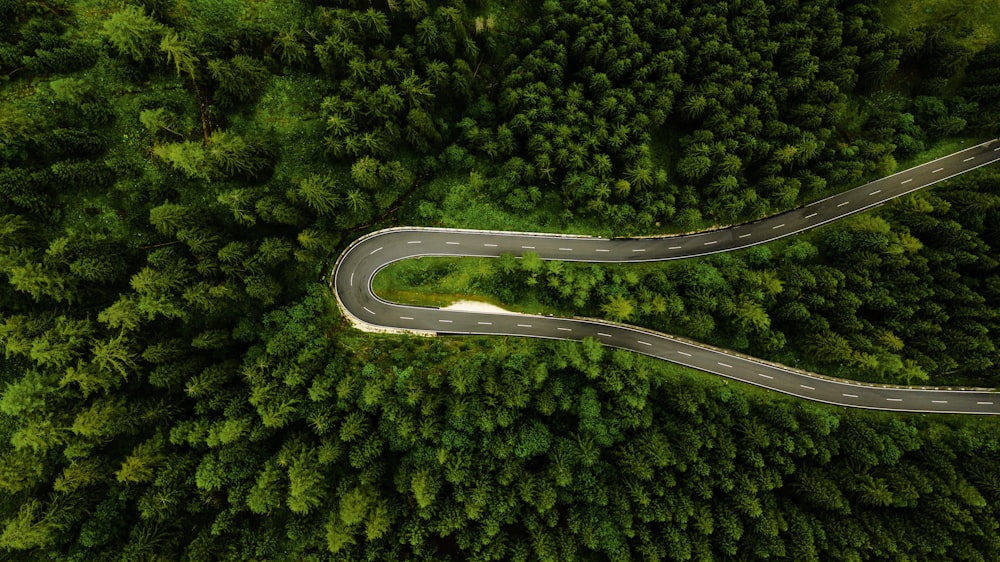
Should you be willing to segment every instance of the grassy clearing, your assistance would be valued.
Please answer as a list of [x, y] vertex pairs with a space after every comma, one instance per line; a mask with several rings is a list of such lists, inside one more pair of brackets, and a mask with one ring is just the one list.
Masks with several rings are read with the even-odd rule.
[[373, 281], [374, 292], [385, 300], [399, 303], [426, 306], [443, 307], [465, 300], [484, 302], [515, 312], [538, 314], [556, 314], [561, 313], [534, 300], [512, 303], [503, 302], [489, 295], [484, 285], [492, 269], [491, 258], [424, 257], [400, 261], [390, 265], [377, 273]]

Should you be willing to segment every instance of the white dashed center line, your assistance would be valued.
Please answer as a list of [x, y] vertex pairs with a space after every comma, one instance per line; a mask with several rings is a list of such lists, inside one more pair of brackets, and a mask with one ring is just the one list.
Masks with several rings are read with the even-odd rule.
[[941, 167], [943, 168], [939, 168], [932, 170], [932, 173], [936, 173], [941, 171], [945, 168]]
[[367, 307], [363, 307], [366, 311], [374, 315], [376, 313]]
[[535, 247], [533, 246], [521, 246], [522, 249], [535, 249]]
[[749, 233], [746, 234], [740, 235], [739, 234], [738, 238], [745, 238], [751, 236], [751, 234]]
[[717, 362], [718, 365], [728, 368], [732, 368], [732, 365], [720, 362]]
[[572, 331], [570, 328], [560, 327], [556, 328], [561, 331]]
[[439, 322], [442, 323], [453, 323], [453, 321], [451, 320], [443, 319], [439, 319]]
[[934, 403], [943, 404], [947, 404], [947, 401], [943, 400], [933, 400], [930, 402]]
[[901, 182], [901, 184], [905, 184], [911, 182], [912, 180], [912, 178], [905, 180]]
[[383, 247], [380, 247], [370, 252], [370, 256], [371, 255], [383, 249]]
[[518, 327], [531, 328], [532, 326], [533, 325], [525, 324], [517, 324]]
[[353, 282], [354, 274], [352, 271], [350, 278], [350, 285], [353, 286]]
[[718, 241], [717, 240], [713, 241], [705, 242], [704, 245], [712, 245], [718, 243]]
[[902, 400], [903, 399], [897, 398], [886, 398], [887, 401], [901, 402]]
[[881, 192], [883, 190], [876, 190], [874, 191], [869, 193], [869, 196], [873, 196]]
[[632, 252], [645, 252], [645, 249], [633, 249]]
[[842, 392], [842, 396], [852, 398], [858, 398], [858, 396], [853, 394], [843, 393]]
[[449, 241], [445, 243], [448, 245], [460, 245], [460, 243], [458, 242]]
[[758, 375], [759, 376], [768, 379], [773, 379], [773, 376], [761, 373], [757, 373]]
[[405, 320], [413, 320], [413, 317], [405, 316], [401, 316], [398, 318]]
[[572, 251], [572, 248], [570, 248], [560, 247], [559, 250], [562, 251]]
[[409, 241], [406, 243], [411, 244], [419, 244], [422, 242], [418, 240], [419, 241]]
[[777, 225], [771, 228], [773, 229], [776, 229], [784, 227], [786, 225], [784, 223]]
[[813, 217], [817, 216], [818, 213], [812, 213], [804, 217], [805, 219], [809, 219]]
[[598, 336], [607, 337], [613, 337], [609, 334], [603, 333], [598, 332], [597, 334]]
[[610, 250], [608, 249], [597, 249], [594, 251], [599, 252], [610, 252]]
[[977, 404], [980, 405], [991, 405], [994, 403], [990, 401], [978, 401]]
[[486, 247], [497, 247], [497, 244], [486, 243], [482, 244]]
[[477, 322], [478, 325], [492, 325], [492, 322]]
[[972, 160], [976, 157], [972, 156], [964, 159], [963, 162], [967, 162]]
[[800, 387], [810, 390], [815, 390], [815, 388], [814, 387], [802, 384], [800, 384]]
[[649, 346], [652, 346], [652, 344], [648, 342], [640, 340], [637, 340], [638, 343]]
[[837, 205], [838, 208], [849, 204], [850, 202], [851, 201], [846, 201]]
[[672, 246], [667, 249], [669, 249], [673, 250], [677, 249], [681, 249], [683, 247], [681, 246]]
[[691, 357], [691, 355], [692, 354], [681, 351], [678, 351], [679, 354], [689, 357]]

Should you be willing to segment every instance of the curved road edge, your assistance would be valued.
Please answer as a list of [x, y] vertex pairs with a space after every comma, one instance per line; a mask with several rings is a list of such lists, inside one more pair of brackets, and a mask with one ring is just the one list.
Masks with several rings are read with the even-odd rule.
[[809, 400], [848, 407], [907, 412], [985, 414], [1000, 414], [1000, 395], [989, 389], [964, 389], [873, 385], [826, 377], [640, 328], [591, 319], [547, 317], [514, 313], [505, 314], [470, 312], [390, 303], [373, 294], [371, 284], [376, 272], [399, 260], [422, 256], [496, 257], [507, 252], [518, 256], [529, 250], [545, 260], [618, 263], [662, 261], [729, 251], [779, 239], [868, 209], [943, 180], [1000, 161], [1000, 143], [994, 139], [777, 215], [725, 228], [657, 238], [611, 239], [577, 235], [416, 227], [396, 227], [373, 232], [353, 241], [337, 260], [329, 282], [342, 312], [357, 328], [368, 331], [425, 335], [503, 335], [570, 340], [592, 337], [611, 347], [618, 347]]

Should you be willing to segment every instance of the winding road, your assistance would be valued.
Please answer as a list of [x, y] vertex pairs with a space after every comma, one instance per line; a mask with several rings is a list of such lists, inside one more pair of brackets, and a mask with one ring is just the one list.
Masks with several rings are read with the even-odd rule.
[[609, 346], [622, 348], [810, 400], [849, 407], [908, 412], [979, 414], [1000, 414], [1000, 394], [991, 389], [959, 389], [879, 386], [819, 376], [643, 329], [585, 319], [520, 314], [471, 312], [398, 304], [382, 300], [372, 291], [372, 279], [379, 270], [396, 261], [421, 256], [496, 257], [508, 253], [516, 256], [532, 251], [544, 260], [627, 263], [670, 260], [730, 251], [772, 241], [846, 217], [941, 181], [1000, 160], [1000, 139], [995, 139], [894, 174], [814, 203], [757, 221], [721, 229], [659, 238], [614, 239], [569, 235], [408, 227], [393, 228], [373, 232], [353, 242], [340, 257], [329, 280], [343, 312], [357, 327], [371, 331], [419, 333], [429, 335], [506, 335], [569, 340], [596, 339]]

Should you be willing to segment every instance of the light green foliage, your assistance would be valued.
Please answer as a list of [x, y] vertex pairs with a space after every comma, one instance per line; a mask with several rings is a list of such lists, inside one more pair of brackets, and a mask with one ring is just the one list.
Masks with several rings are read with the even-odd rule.
[[121, 53], [138, 62], [144, 61], [155, 57], [155, 50], [161, 38], [166, 31], [165, 27], [147, 14], [142, 6], [126, 6], [122, 11], [112, 14], [110, 18], [103, 23], [103, 31], [109, 42]]

